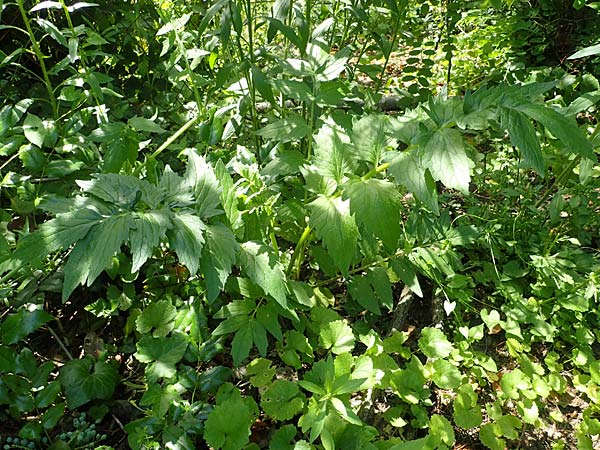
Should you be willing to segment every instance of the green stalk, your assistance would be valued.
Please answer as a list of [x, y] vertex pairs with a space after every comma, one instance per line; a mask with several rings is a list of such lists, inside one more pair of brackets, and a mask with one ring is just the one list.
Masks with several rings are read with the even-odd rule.
[[[296, 245], [285, 274], [289, 277], [293, 270], [296, 265], [296, 261], [301, 261], [300, 257], [309, 239], [312, 229], [307, 225], [302, 234]], [[296, 279], [298, 278], [298, 274], [299, 270], [296, 270]]]
[[371, 178], [377, 174], [386, 170], [390, 165], [390, 163], [384, 163], [376, 167], [363, 176], [361, 178], [362, 181], [365, 181]]
[[150, 159], [154, 159], [168, 147], [176, 140], [185, 132], [199, 120], [200, 114], [187, 122], [181, 127], [162, 144], [150, 157]]
[[48, 92], [50, 102], [54, 118], [58, 119], [58, 104], [52, 86], [44, 60], [44, 56], [41, 50], [38, 42], [31, 27], [31, 25], [23, 4], [23, 0], [17, 0], [17, 4], [31, 41], [35, 55], [39, 62], [43, 77], [44, 83]]

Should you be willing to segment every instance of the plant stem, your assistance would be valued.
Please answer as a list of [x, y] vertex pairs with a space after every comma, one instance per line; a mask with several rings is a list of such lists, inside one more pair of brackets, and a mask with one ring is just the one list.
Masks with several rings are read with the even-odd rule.
[[150, 159], [154, 159], [168, 147], [176, 140], [193, 125], [199, 120], [200, 116], [201, 115], [197, 115], [197, 116], [191, 119], [187, 122], [181, 127], [162, 144], [150, 157]]
[[289, 277], [291, 274], [297, 260], [300, 260], [300, 256], [303, 251], [306, 244], [312, 231], [312, 229], [307, 225], [297, 243], [289, 263], [288, 267], [285, 274]]
[[371, 178], [378, 173], [385, 171], [388, 167], [389, 167], [390, 163], [384, 163], [374, 168], [366, 174], [360, 178], [363, 182]]
[[17, 0], [17, 5], [29, 35], [33, 48], [35, 54], [40, 66], [47, 91], [48, 91], [49, 99], [53, 113], [54, 118], [58, 119], [58, 105], [52, 86], [44, 60], [44, 56], [41, 50], [38, 42], [31, 27], [31, 25], [23, 4], [23, 0]]

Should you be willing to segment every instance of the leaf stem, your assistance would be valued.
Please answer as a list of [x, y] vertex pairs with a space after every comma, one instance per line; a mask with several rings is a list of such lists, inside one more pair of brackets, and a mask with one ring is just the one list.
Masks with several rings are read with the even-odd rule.
[[291, 274], [297, 260], [300, 260], [300, 255], [303, 250], [305, 245], [307, 242], [312, 231], [312, 229], [307, 225], [297, 243], [289, 263], [288, 267], [285, 274], [289, 277]]
[[366, 174], [360, 178], [362, 181], [366, 181], [374, 176], [378, 173], [385, 171], [390, 165], [390, 163], [384, 163], [374, 168]]
[[199, 120], [200, 116], [201, 115], [197, 115], [197, 116], [191, 119], [182, 126], [161, 145], [150, 157], [150, 159], [154, 159], [175, 141], [193, 125]]

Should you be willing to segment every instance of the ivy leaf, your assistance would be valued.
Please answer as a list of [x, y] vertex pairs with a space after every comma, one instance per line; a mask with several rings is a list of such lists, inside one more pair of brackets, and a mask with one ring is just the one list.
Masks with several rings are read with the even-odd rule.
[[346, 352], [351, 352], [354, 347], [355, 339], [352, 329], [344, 320], [337, 320], [327, 323], [325, 326], [320, 332], [319, 337], [319, 342], [324, 349], [331, 349], [334, 354], [338, 354]]
[[477, 427], [482, 423], [482, 416], [481, 409], [477, 402], [477, 395], [470, 384], [463, 384], [457, 391], [457, 395], [454, 400], [453, 405], [453, 417], [456, 425], [464, 429], [469, 429]]
[[434, 362], [432, 366], [433, 370], [432, 379], [435, 384], [442, 389], [455, 389], [460, 385], [462, 377], [460, 371], [456, 367], [446, 360], [440, 359]]
[[42, 310], [36, 310], [32, 311], [22, 308], [17, 313], [8, 315], [1, 324], [0, 333], [2, 341], [5, 345], [11, 345], [20, 341], [28, 335], [36, 330], [49, 321], [53, 320], [53, 316]]
[[285, 380], [277, 380], [267, 388], [261, 395], [261, 405], [265, 413], [277, 420], [283, 421], [291, 419], [303, 409], [305, 396], [301, 393], [297, 384], [293, 382]]
[[437, 130], [424, 146], [422, 160], [424, 166], [430, 170], [433, 178], [439, 180], [448, 188], [454, 188], [468, 195], [471, 174], [470, 173], [474, 165], [473, 161], [467, 156], [465, 143], [461, 134], [458, 130], [449, 128], [442, 128]]
[[264, 292], [272, 296], [284, 309], [288, 310], [287, 299], [287, 292], [286, 279], [283, 265], [267, 246], [259, 242], [253, 241], [249, 241], [241, 245], [242, 251], [240, 255], [240, 262], [245, 272], [252, 281], [262, 288]]
[[154, 327], [153, 336], [156, 337], [166, 336], [174, 327], [174, 321], [177, 314], [177, 310], [170, 300], [158, 300], [143, 310], [143, 312], [136, 318], [136, 327], [138, 332], [142, 334], [148, 334]]
[[169, 241], [182, 264], [187, 267], [191, 275], [195, 275], [198, 269], [200, 262], [200, 257], [205, 240], [203, 236], [206, 226], [198, 216], [191, 214], [181, 213], [174, 216], [172, 221], [173, 228], [170, 232], [170, 237]]
[[111, 397], [118, 380], [118, 369], [113, 362], [107, 362], [99, 361], [94, 363], [91, 357], [67, 361], [60, 371], [59, 379], [64, 388], [68, 404], [70, 409], [74, 409], [94, 399], [107, 399]]
[[371, 178], [367, 180], [352, 180], [344, 185], [344, 192], [350, 200], [350, 212], [356, 217], [356, 221], [363, 226], [368, 234], [372, 234], [381, 239], [387, 249], [392, 251], [396, 249], [401, 231], [400, 223], [401, 219], [400, 214], [401, 208], [399, 195], [395, 186], [388, 181]]
[[315, 200], [308, 205], [310, 212], [310, 225], [315, 228], [318, 236], [322, 239], [324, 244], [333, 260], [336, 265], [345, 276], [348, 276], [348, 269], [356, 253], [359, 233], [354, 217], [350, 213], [349, 201], [338, 197], [332, 198], [319, 195]]
[[421, 336], [418, 342], [418, 346], [425, 355], [430, 358], [444, 358], [450, 355], [453, 349], [452, 345], [441, 330], [435, 328], [427, 327], [422, 330]]
[[242, 448], [249, 442], [250, 430], [251, 425], [254, 420], [251, 412], [248, 406], [241, 397], [238, 391], [238, 395], [231, 395], [225, 400], [221, 402], [211, 411], [206, 420], [204, 426], [204, 438], [209, 446], [216, 449], [229, 450], [238, 450]]
[[206, 230], [206, 242], [201, 261], [200, 263], [202, 272], [205, 278], [207, 290], [207, 299], [210, 304], [215, 300], [225, 285], [236, 259], [240, 247], [230, 229], [220, 223], [213, 225], [207, 225]]
[[389, 169], [397, 183], [405, 186], [407, 190], [413, 193], [415, 197], [437, 215], [439, 215], [439, 211], [436, 185], [431, 174], [422, 164], [417, 155], [413, 152], [408, 151], [400, 153], [391, 160]]
[[521, 112], [511, 108], [501, 108], [501, 124], [509, 133], [512, 144], [520, 150], [523, 158], [523, 165], [534, 170], [543, 177], [545, 173], [546, 167], [545, 161], [541, 150], [540, 143], [535, 130], [528, 117]]
[[146, 369], [146, 373], [151, 381], [155, 381], [159, 378], [163, 377], [168, 378], [173, 377], [176, 373], [175, 365], [182, 359], [188, 345], [186, 338], [180, 334], [175, 334], [170, 337], [158, 337], [144, 336], [136, 343], [137, 351], [134, 356], [138, 361], [151, 364]]

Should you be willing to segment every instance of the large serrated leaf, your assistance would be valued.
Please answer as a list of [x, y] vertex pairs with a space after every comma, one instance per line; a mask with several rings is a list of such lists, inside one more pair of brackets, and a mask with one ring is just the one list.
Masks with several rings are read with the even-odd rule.
[[388, 181], [371, 178], [367, 180], [352, 180], [344, 185], [344, 192], [350, 200], [350, 212], [356, 217], [356, 221], [365, 228], [367, 233], [372, 234], [381, 239], [387, 249], [396, 250], [401, 231], [400, 202], [399, 194], [396, 187]]
[[465, 143], [461, 134], [458, 130], [449, 128], [443, 128], [436, 131], [424, 146], [422, 160], [424, 166], [430, 170], [434, 179], [439, 180], [447, 187], [456, 189], [466, 194], [469, 192], [469, 184], [471, 176], [471, 170], [474, 166], [473, 161], [467, 156]]
[[15, 314], [10, 314], [6, 316], [0, 327], [0, 334], [2, 342], [6, 345], [11, 345], [16, 343], [49, 321], [53, 320], [53, 316], [44, 311], [40, 310], [29, 311], [26, 309], [21, 309]]
[[137, 213], [134, 217], [134, 226], [130, 231], [130, 243], [132, 255], [132, 273], [136, 273], [151, 255], [160, 242], [171, 222], [171, 213], [167, 208], [159, 210], [143, 212]]
[[250, 241], [241, 245], [240, 262], [243, 269], [250, 279], [264, 290], [264, 292], [272, 296], [284, 309], [288, 310], [287, 299], [287, 293], [286, 278], [283, 265], [267, 246], [259, 242]]
[[177, 255], [181, 263], [187, 267], [191, 275], [195, 275], [198, 269], [203, 246], [205, 242], [204, 233], [206, 226], [199, 217], [195, 215], [182, 213], [174, 216], [172, 221], [173, 228], [170, 232], [170, 237], [169, 241]]
[[391, 160], [389, 169], [397, 183], [405, 186], [407, 190], [413, 193], [417, 199], [427, 206], [434, 214], [439, 215], [439, 210], [435, 182], [426, 168], [421, 163], [417, 155], [413, 152], [403, 152], [398, 154]]
[[332, 179], [340, 184], [344, 178], [346, 173], [352, 172], [354, 165], [352, 161], [352, 149], [346, 136], [339, 130], [331, 126], [324, 125], [314, 137], [314, 164], [322, 175]]
[[379, 163], [382, 155], [388, 145], [392, 145], [394, 140], [387, 136], [386, 132], [389, 127], [388, 121], [388, 116], [382, 115], [367, 115], [354, 123], [352, 130], [352, 142], [354, 146], [356, 156], [375, 165]]
[[512, 144], [520, 150], [523, 158], [523, 165], [534, 170], [543, 177], [546, 169], [545, 161], [543, 156], [538, 138], [529, 118], [519, 111], [508, 108], [501, 108], [501, 124], [509, 133]]
[[220, 292], [222, 290], [236, 260], [240, 247], [230, 229], [221, 224], [216, 224], [206, 226], [206, 242], [201, 261], [201, 269], [206, 281], [207, 293], [207, 298], [210, 303], [216, 299]]
[[359, 232], [354, 217], [350, 213], [350, 206], [349, 201], [338, 197], [333, 198], [320, 195], [307, 206], [311, 212], [310, 219], [311, 227], [315, 228], [317, 235], [321, 238], [331, 257], [338, 268], [347, 277], [349, 267], [356, 254]]
[[282, 143], [294, 141], [297, 141], [309, 135], [312, 130], [301, 116], [291, 114], [282, 119], [267, 125], [255, 133], [268, 140], [275, 140]]
[[151, 364], [146, 368], [146, 373], [151, 379], [155, 381], [159, 378], [164, 377], [169, 378], [176, 374], [175, 364], [183, 358], [188, 345], [186, 338], [180, 334], [175, 334], [170, 337], [152, 337], [147, 335], [141, 338], [136, 344], [137, 352], [133, 355], [138, 361]]
[[211, 217], [223, 213], [219, 208], [221, 189], [212, 167], [207, 163], [205, 159], [194, 151], [191, 150], [187, 152], [188, 158], [188, 163], [185, 178], [191, 187], [195, 195], [197, 203], [196, 209], [199, 216], [203, 218]]

